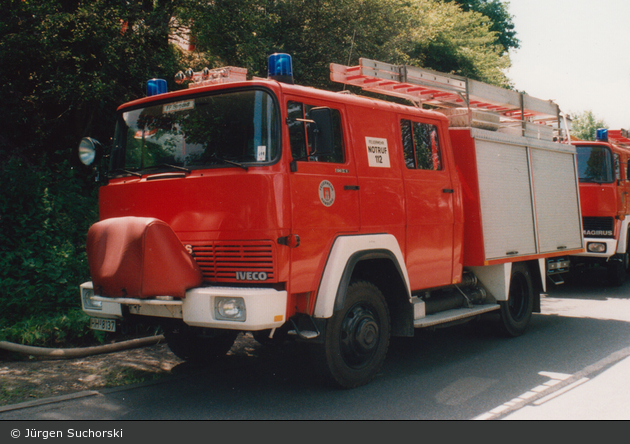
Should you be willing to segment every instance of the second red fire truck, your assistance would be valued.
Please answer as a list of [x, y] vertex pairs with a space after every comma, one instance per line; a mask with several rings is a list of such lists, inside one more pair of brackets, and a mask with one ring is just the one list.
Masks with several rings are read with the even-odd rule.
[[583, 218], [583, 234], [585, 242], [585, 252], [571, 258], [571, 265], [575, 272], [579, 272], [580, 266], [600, 265], [606, 268], [609, 282], [613, 285], [621, 285], [627, 277], [630, 266], [629, 232], [630, 228], [630, 178], [628, 168], [630, 161], [630, 136], [626, 130], [614, 130], [598, 129], [596, 141], [571, 141], [577, 151], [581, 211]]
[[[326, 376], [338, 386], [352, 388], [373, 380], [385, 359], [391, 336], [413, 336], [415, 329], [449, 325], [495, 313], [504, 332], [515, 337], [525, 332], [545, 289], [546, 259], [583, 252], [575, 147], [552, 142], [552, 127], [532, 122], [557, 119], [559, 110], [556, 104], [460, 77], [367, 60], [355, 67], [331, 65], [331, 79], [366, 90], [410, 100], [413, 106], [293, 85], [290, 57], [275, 53], [269, 60], [269, 78], [246, 80], [246, 71], [232, 67], [179, 74], [189, 88], [166, 93], [164, 81], [150, 80], [148, 96], [122, 105], [99, 199], [100, 220], [88, 232], [88, 253], [91, 281], [81, 285], [82, 304], [95, 329], [113, 331], [125, 323], [155, 323], [161, 326], [173, 352], [185, 360], [209, 361], [229, 350], [238, 332], [252, 332], [261, 342], [292, 337], [313, 345]], [[85, 164], [95, 163], [99, 143], [86, 137], [79, 148]]]

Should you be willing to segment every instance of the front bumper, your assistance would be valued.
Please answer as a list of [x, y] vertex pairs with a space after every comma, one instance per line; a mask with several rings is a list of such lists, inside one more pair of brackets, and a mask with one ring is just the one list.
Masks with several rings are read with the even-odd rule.
[[[186, 291], [185, 298], [181, 299], [166, 296], [148, 299], [130, 298], [111, 298], [94, 295], [92, 282], [86, 282], [80, 286], [83, 312], [92, 317], [115, 319], [123, 319], [126, 312], [135, 315], [176, 319], [180, 319], [186, 324], [198, 327], [252, 331], [277, 328], [286, 322], [287, 292], [268, 288], [199, 287]], [[219, 319], [215, 309], [217, 298], [241, 298], [245, 306], [245, 317], [241, 320], [231, 320]], [[128, 309], [123, 311], [123, 305]]]

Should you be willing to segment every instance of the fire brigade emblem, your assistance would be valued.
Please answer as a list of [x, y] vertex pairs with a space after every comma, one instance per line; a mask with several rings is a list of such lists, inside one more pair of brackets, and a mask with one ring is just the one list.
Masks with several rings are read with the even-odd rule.
[[333, 185], [329, 181], [325, 180], [320, 183], [319, 188], [319, 194], [320, 200], [324, 206], [329, 207], [334, 203], [335, 199], [335, 191]]

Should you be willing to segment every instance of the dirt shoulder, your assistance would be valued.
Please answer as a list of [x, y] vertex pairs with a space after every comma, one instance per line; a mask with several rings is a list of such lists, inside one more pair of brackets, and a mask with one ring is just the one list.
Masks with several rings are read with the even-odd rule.
[[75, 393], [87, 390], [96, 390], [150, 381], [170, 375], [172, 369], [183, 361], [170, 352], [166, 344], [158, 344], [152, 346], [112, 353], [73, 359], [54, 359], [12, 355], [8, 353], [0, 353], [0, 406], [12, 405], [33, 400]]

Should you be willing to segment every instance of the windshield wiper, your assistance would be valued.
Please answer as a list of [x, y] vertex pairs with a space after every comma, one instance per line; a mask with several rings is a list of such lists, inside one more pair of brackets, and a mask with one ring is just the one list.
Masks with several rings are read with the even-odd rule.
[[149, 166], [144, 168], [144, 170], [154, 169], [161, 168], [165, 168], [163, 167], [184, 171], [190, 174], [191, 170], [185, 167], [169, 164], [158, 164], [156, 165]]
[[133, 175], [138, 177], [142, 177], [142, 174], [137, 172], [128, 170], [121, 168], [117, 168], [109, 172], [112, 174], [114, 174], [117, 172], [121, 172], [126, 174]]
[[237, 162], [228, 160], [224, 158], [223, 158], [216, 155], [212, 156], [212, 160], [213, 159], [227, 164], [236, 166], [248, 171], [248, 167], [247, 166]]

